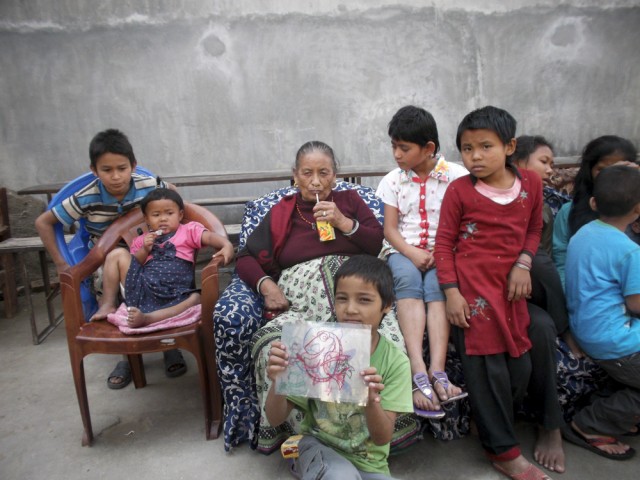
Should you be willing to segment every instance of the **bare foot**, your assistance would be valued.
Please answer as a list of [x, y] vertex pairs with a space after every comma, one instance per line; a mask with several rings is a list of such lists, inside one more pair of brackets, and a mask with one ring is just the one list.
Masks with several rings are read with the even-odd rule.
[[[625, 444], [619, 441], [616, 441], [612, 443], [602, 443], [594, 446], [599, 449], [610, 454], [615, 455], [619, 455], [623, 454], [631, 448], [629, 444]], [[613, 437], [609, 437], [601, 434], [587, 434], [578, 428], [576, 424], [572, 420], [571, 426], [574, 430], [587, 439], [595, 440], [611, 438], [614, 440]]]
[[539, 425], [537, 440], [534, 449], [534, 459], [542, 466], [551, 471], [562, 473], [565, 471], [565, 457], [562, 442], [562, 438], [560, 429], [548, 430]]
[[90, 321], [96, 321], [105, 320], [109, 314], [116, 312], [116, 306], [109, 304], [102, 304], [99, 308], [90, 319]]
[[128, 316], [127, 321], [129, 327], [134, 328], [145, 326], [148, 324], [147, 317], [143, 312], [136, 307], [127, 307]]
[[540, 480], [552, 480], [540, 470], [530, 463], [521, 455], [513, 460], [502, 462], [493, 462], [493, 467], [501, 473], [511, 478], [519, 477]]

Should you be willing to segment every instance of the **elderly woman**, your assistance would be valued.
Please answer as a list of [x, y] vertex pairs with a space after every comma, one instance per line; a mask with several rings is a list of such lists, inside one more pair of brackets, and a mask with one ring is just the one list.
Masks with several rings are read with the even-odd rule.
[[[280, 337], [282, 324], [299, 318], [320, 322], [333, 321], [333, 274], [350, 255], [361, 254], [379, 255], [384, 234], [381, 224], [356, 190], [334, 190], [337, 166], [333, 150], [323, 142], [313, 141], [301, 146], [296, 155], [293, 176], [298, 191], [292, 195], [283, 197], [268, 213], [247, 239], [245, 247], [237, 254], [236, 274], [259, 295], [263, 302], [264, 310], [276, 317], [255, 333], [257, 326], [228, 321], [218, 307], [214, 319], [218, 349], [218, 361], [225, 397], [225, 445], [227, 449], [243, 439], [251, 439], [255, 447], [256, 439], [254, 428], [259, 415], [261, 424], [258, 447], [262, 451], [271, 451], [291, 433], [291, 428], [285, 424], [277, 430], [270, 428], [262, 411], [262, 402], [255, 397], [254, 388], [259, 397], [269, 389], [265, 373], [266, 359], [261, 353], [271, 341]], [[248, 365], [236, 360], [232, 365], [233, 372], [225, 371], [226, 365], [231, 365], [230, 356], [241, 357], [252, 334], [252, 356], [255, 363], [256, 383], [254, 387]], [[394, 316], [388, 317], [379, 330], [388, 338], [397, 343], [402, 341]], [[316, 221], [327, 221], [335, 231], [335, 239], [321, 242]], [[225, 385], [225, 376], [232, 380], [233, 385]], [[236, 339], [236, 347], [230, 347], [231, 337]], [[230, 314], [242, 314], [236, 310]], [[221, 347], [228, 351], [221, 353]]]
[[[334, 192], [337, 167], [332, 148], [321, 142], [315, 141], [304, 144], [298, 151], [292, 176], [299, 191], [296, 195], [283, 198], [269, 213], [247, 240], [246, 247], [238, 253], [236, 270], [241, 279], [263, 296], [265, 309], [275, 311], [304, 311], [309, 307], [299, 302], [300, 294], [308, 295], [306, 287], [301, 284], [291, 285], [283, 281], [279, 286], [276, 282], [280, 276], [302, 279], [315, 276], [319, 265], [328, 260], [329, 256], [346, 256], [362, 253], [377, 255], [380, 251], [384, 234], [381, 225], [355, 190]], [[316, 224], [319, 220], [329, 222], [335, 229], [335, 239], [321, 242]], [[321, 296], [310, 300], [321, 301], [326, 312], [331, 316], [331, 307], [321, 291], [316, 291]]]

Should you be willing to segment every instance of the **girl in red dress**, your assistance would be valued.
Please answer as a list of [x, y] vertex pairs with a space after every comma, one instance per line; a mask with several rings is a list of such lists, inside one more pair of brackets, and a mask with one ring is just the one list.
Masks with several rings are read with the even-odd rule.
[[471, 112], [460, 123], [456, 140], [464, 164], [470, 174], [452, 182], [444, 196], [435, 245], [436, 265], [439, 283], [445, 292], [447, 318], [453, 326], [452, 335], [461, 358], [472, 408], [482, 444], [497, 470], [509, 477], [543, 479], [548, 477], [522, 456], [513, 426], [514, 406], [521, 401], [526, 391], [531, 371], [531, 364], [528, 352], [532, 346], [526, 331], [530, 322], [526, 301], [531, 292], [530, 267], [539, 243], [542, 226], [542, 185], [538, 174], [518, 170], [508, 161], [515, 149], [516, 121], [509, 113], [499, 108], [489, 106]]

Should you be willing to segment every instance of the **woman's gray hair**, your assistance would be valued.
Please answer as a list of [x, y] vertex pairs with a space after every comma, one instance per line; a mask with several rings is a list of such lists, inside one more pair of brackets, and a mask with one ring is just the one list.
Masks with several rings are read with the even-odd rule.
[[298, 169], [300, 164], [300, 160], [305, 156], [311, 153], [315, 152], [319, 152], [324, 154], [330, 158], [331, 160], [334, 173], [338, 173], [338, 165], [333, 150], [330, 146], [323, 142], [319, 141], [309, 141], [301, 146], [297, 152], [295, 161], [294, 170]]

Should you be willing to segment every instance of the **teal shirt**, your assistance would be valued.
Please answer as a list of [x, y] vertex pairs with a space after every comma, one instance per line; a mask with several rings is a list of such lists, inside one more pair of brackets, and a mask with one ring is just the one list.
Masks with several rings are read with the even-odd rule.
[[558, 212], [555, 218], [553, 226], [552, 243], [552, 256], [562, 283], [563, 289], [565, 286], [565, 265], [568, 245], [571, 237], [569, 226], [569, 214], [572, 206], [572, 202], [568, 202], [563, 205]]
[[566, 278], [566, 295], [572, 333], [588, 355], [595, 359], [615, 359], [624, 357], [640, 351], [640, 320], [627, 310], [624, 297], [640, 294], [640, 247], [620, 230], [599, 220], [594, 220], [583, 226], [570, 240], [566, 260], [567, 271], [573, 273]]

